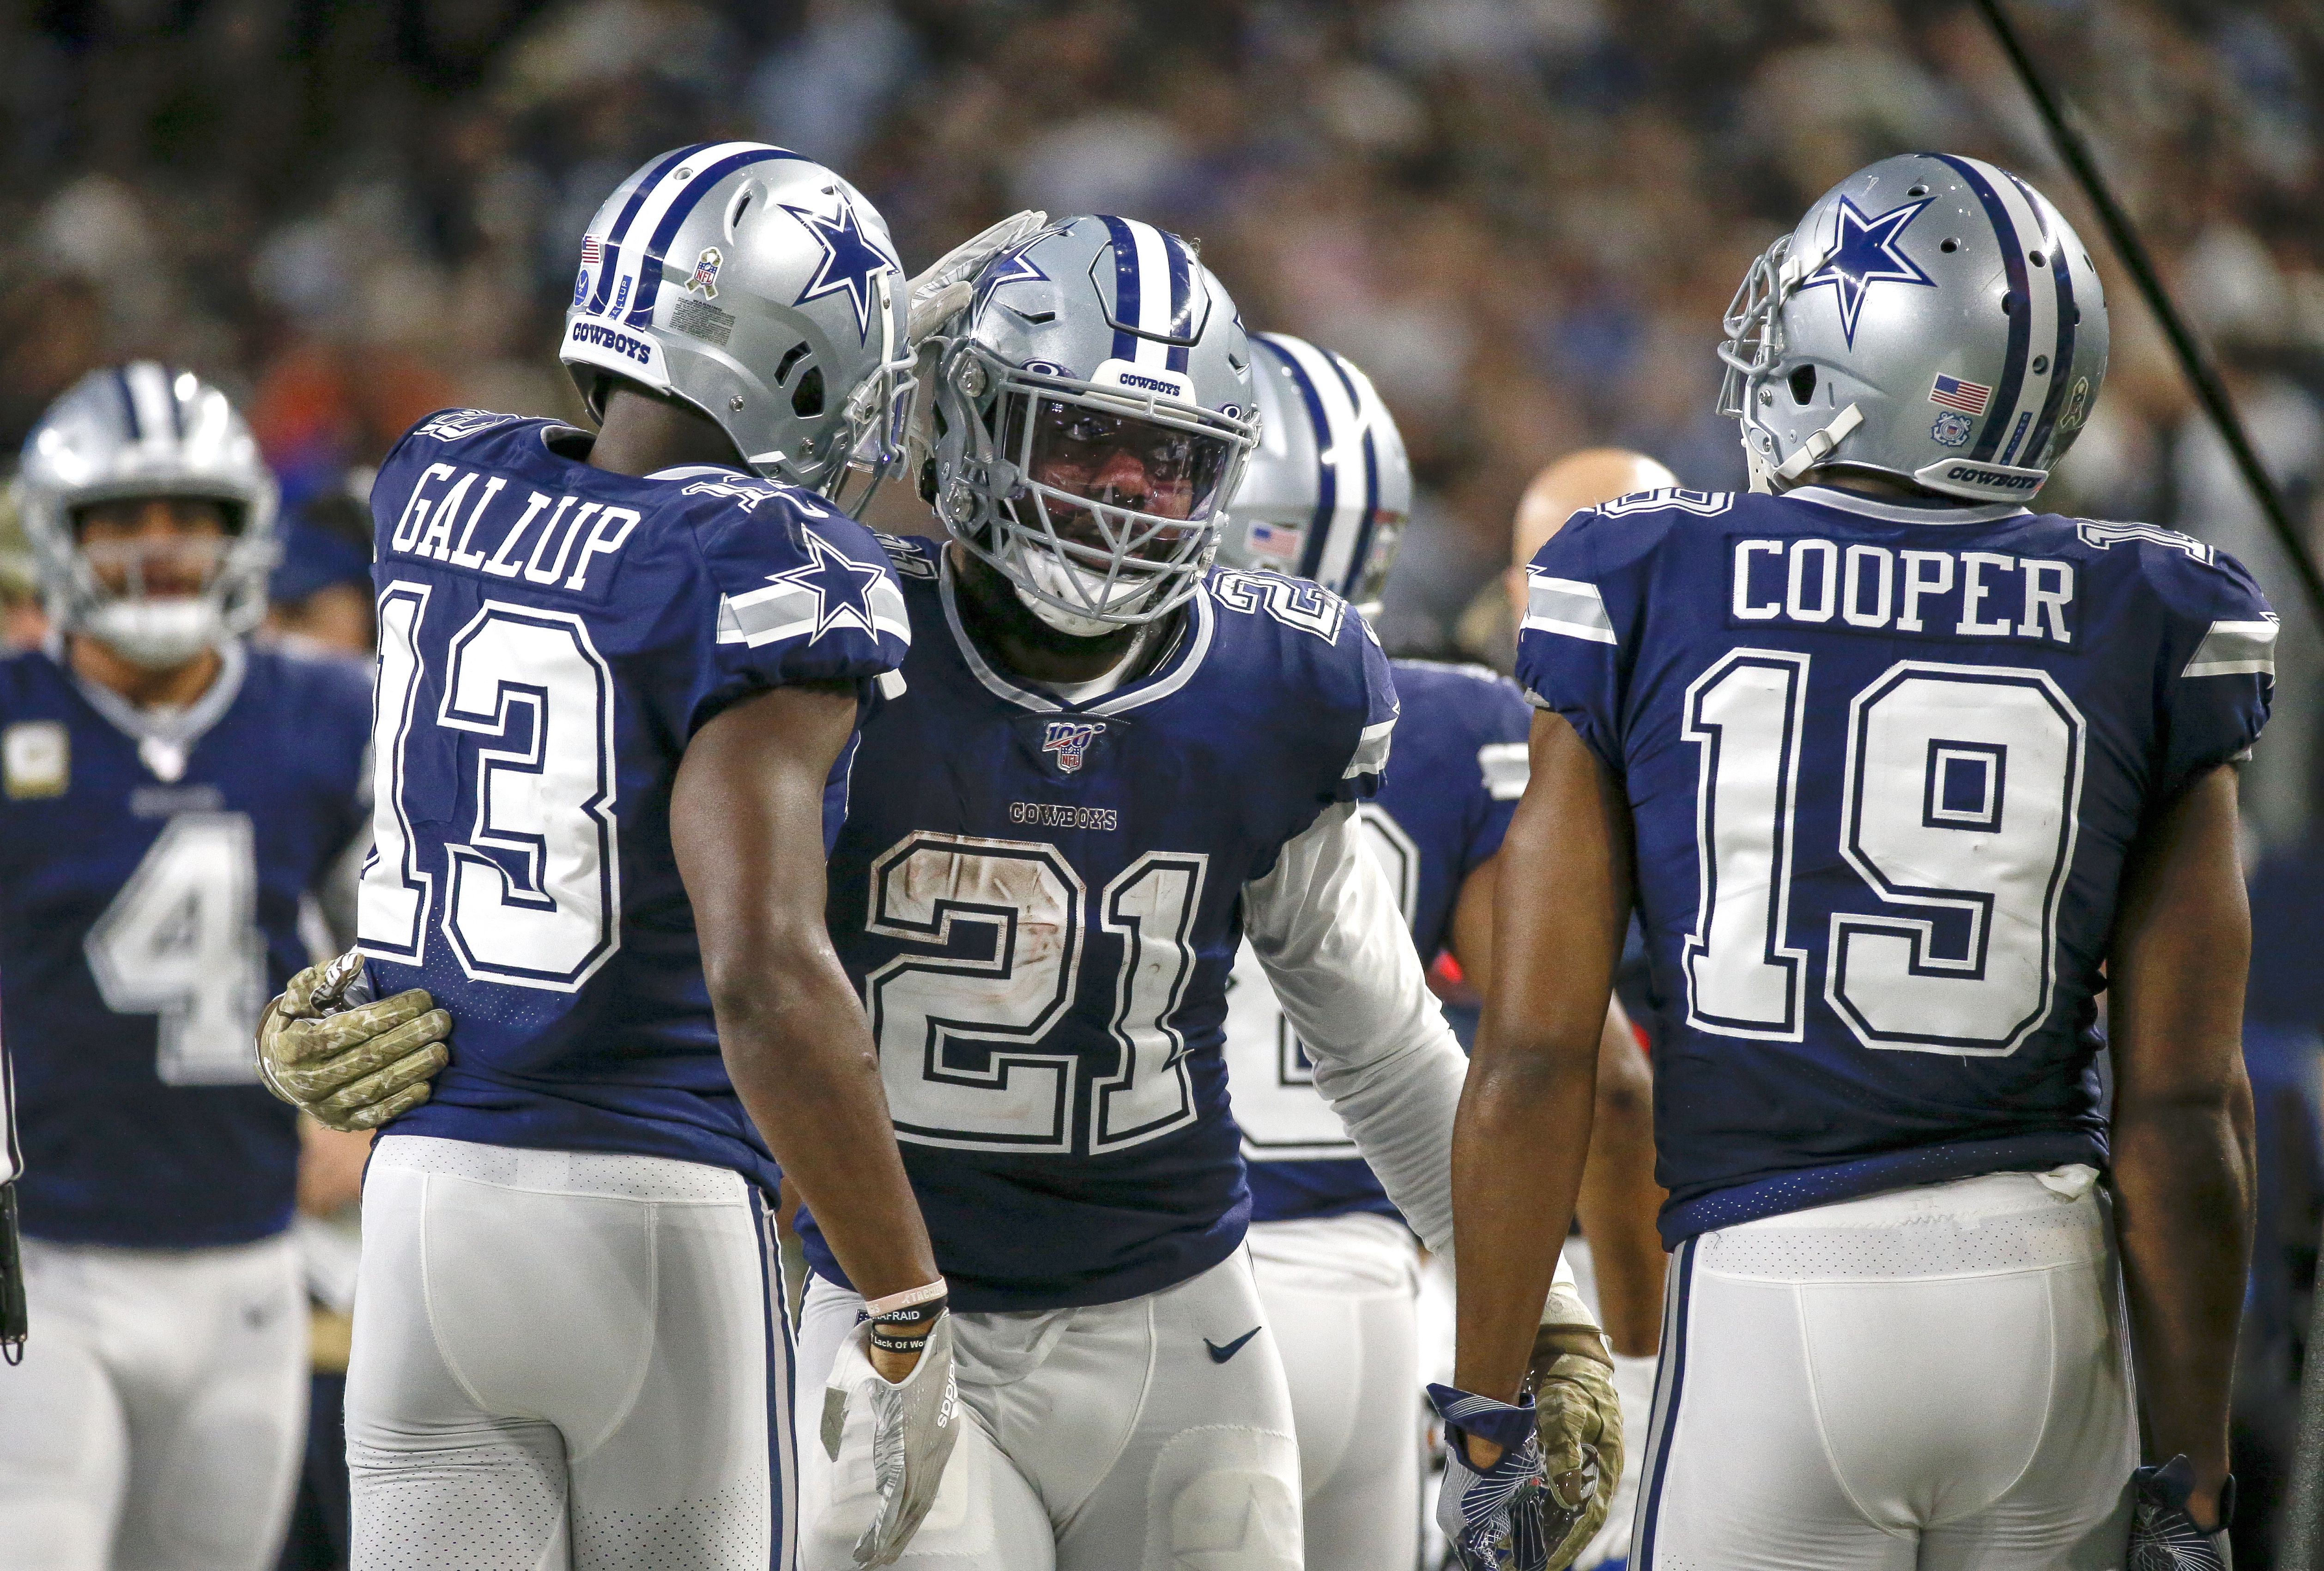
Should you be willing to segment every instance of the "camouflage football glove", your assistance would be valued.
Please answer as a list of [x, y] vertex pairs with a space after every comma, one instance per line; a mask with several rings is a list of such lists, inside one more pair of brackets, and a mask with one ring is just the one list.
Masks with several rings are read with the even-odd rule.
[[1526, 1385], [1534, 1402], [1544, 1475], [1551, 1495], [1544, 1519], [1551, 1537], [1546, 1566], [1554, 1571], [1572, 1564], [1602, 1526], [1624, 1468], [1623, 1427], [1618, 1393], [1614, 1386], [1611, 1356], [1598, 1328], [1590, 1325], [1546, 1324], [1538, 1327]]
[[1046, 226], [1047, 220], [1045, 211], [1027, 209], [992, 225], [949, 251], [927, 269], [912, 278], [907, 285], [909, 311], [908, 340], [916, 348], [972, 301], [974, 278], [997, 253]]
[[2134, 1515], [2126, 1555], [2126, 1571], [2233, 1571], [2227, 1523], [2233, 1512], [2234, 1482], [2230, 1477], [2220, 1496], [2218, 1526], [2208, 1531], [2200, 1528], [2186, 1507], [2194, 1482], [2193, 1467], [2183, 1456], [2175, 1456], [2165, 1465], [2143, 1466], [2134, 1472]]
[[309, 967], [297, 974], [262, 1015], [257, 1034], [257, 1066], [262, 1081], [280, 1098], [309, 1113], [327, 1127], [344, 1132], [373, 1129], [428, 1099], [429, 1079], [447, 1063], [450, 1019], [424, 989], [410, 989], [383, 1000], [372, 1001], [360, 951], [352, 950], [322, 967]]

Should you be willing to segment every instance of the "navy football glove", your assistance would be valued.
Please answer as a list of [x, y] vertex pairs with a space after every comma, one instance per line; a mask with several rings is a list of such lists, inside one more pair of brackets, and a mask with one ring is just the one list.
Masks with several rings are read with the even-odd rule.
[[[1427, 1394], [1447, 1425], [1445, 1471], [1436, 1516], [1462, 1571], [1554, 1571], [1550, 1552], [1563, 1544], [1573, 1513], [1557, 1502], [1545, 1475], [1531, 1394], [1514, 1405], [1432, 1383]], [[1491, 1467], [1480, 1471], [1471, 1462], [1464, 1439], [1469, 1434], [1500, 1446], [1503, 1454]]]
[[2126, 1559], [2127, 1571], [2233, 1571], [2227, 1524], [2232, 1513], [2234, 1488], [2232, 1477], [2222, 1490], [2219, 1503], [2219, 1525], [2208, 1532], [2199, 1527], [2186, 1508], [2194, 1483], [2193, 1468], [2184, 1456], [2174, 1456], [2166, 1465], [2139, 1467], [2134, 1474], [2135, 1507]]

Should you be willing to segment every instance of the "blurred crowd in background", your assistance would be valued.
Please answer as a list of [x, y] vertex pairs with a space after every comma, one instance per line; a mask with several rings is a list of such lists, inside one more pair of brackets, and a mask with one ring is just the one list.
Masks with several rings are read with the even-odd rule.
[[[2315, 1026], [2324, 1019], [2322, 851], [2307, 830], [2324, 747], [2316, 716], [2324, 642], [2246, 492], [1976, 9], [1960, 0], [57, 0], [0, 11], [0, 453], [12, 454], [43, 405], [88, 368], [136, 354], [194, 367], [242, 400], [283, 484], [289, 528], [274, 592], [281, 628], [358, 647], [369, 638], [367, 471], [417, 416], [448, 404], [579, 416], [553, 351], [586, 222], [611, 187], [650, 152], [729, 135], [779, 142], [841, 170], [887, 215], [908, 268], [1017, 207], [1132, 213], [1198, 240], [1254, 327], [1289, 330], [1348, 354], [1374, 375], [1408, 437], [1419, 500], [1381, 633], [1392, 648], [1506, 661], [1493, 618], [1462, 614], [1500, 565], [1516, 497], [1545, 461], [1592, 442], [1643, 448], [1699, 489], [1743, 483], [1733, 426], [1712, 414], [1719, 317], [1749, 260], [1835, 179], [1880, 155], [1930, 147], [1985, 156], [2027, 175], [2067, 209], [2108, 281], [2114, 361], [2098, 411], [2043, 501], [2054, 510], [2174, 524], [2246, 559], [2286, 617], [2276, 717], [2246, 786], [2264, 936], [2252, 1006], [2260, 1037], [2283, 1043], [2272, 1157], [2285, 1165], [2262, 1267], [2281, 1276], [2247, 1351], [2279, 1396], [2295, 1363], [2316, 1237]], [[2034, 54], [2077, 106], [2178, 298], [2219, 356], [2256, 441], [2313, 539], [2324, 522], [2324, 11], [2309, 0], [2011, 0]], [[19, 581], [8, 629], [38, 636]], [[904, 498], [878, 521], [922, 528]]]

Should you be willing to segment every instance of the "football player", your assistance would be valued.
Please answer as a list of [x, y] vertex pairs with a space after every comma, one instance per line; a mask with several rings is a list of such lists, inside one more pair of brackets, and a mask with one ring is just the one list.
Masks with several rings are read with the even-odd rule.
[[790, 1338], [772, 1272], [776, 1165], [821, 1207], [832, 1254], [872, 1300], [853, 1337], [889, 1486], [853, 1556], [881, 1564], [925, 1511], [955, 1430], [943, 1288], [895, 1146], [862, 1015], [823, 930], [825, 848], [844, 809], [858, 721], [897, 681], [909, 627], [882, 550], [835, 500], [853, 474], [893, 463], [910, 378], [909, 291], [877, 211], [832, 171], [770, 145], [730, 142], [674, 150], [624, 179], [587, 225], [561, 354], [601, 429], [465, 409], [430, 416], [389, 455], [374, 489], [381, 654], [374, 740], [378, 808], [359, 903], [360, 956], [287, 995], [263, 1051], [294, 1094], [313, 1096], [356, 1042], [375, 1060], [396, 1052], [393, 1012], [440, 999], [458, 1022], [457, 1052], [425, 1101], [384, 1127], [368, 1173], [347, 1408], [355, 1563], [763, 1567], [793, 1553]]
[[250, 645], [274, 552], [275, 482], [226, 395], [188, 371], [140, 361], [89, 374], [50, 408], [27, 438], [16, 493], [53, 631], [45, 647], [0, 661], [0, 996], [16, 1080], [24, 1288], [42, 1330], [17, 1369], [0, 1369], [0, 1539], [11, 1562], [49, 1568], [271, 1566], [286, 1520], [307, 1414], [306, 1297], [290, 1227], [300, 1144], [295, 1115], [265, 1094], [250, 1061], [250, 1034], [267, 996], [308, 960], [300, 914], [362, 828], [368, 674], [355, 663]]
[[[1306, 1565], [1355, 1571], [1409, 1571], [1421, 1528], [1417, 1256], [1410, 1233], [1314, 1084], [1312, 1069], [1248, 942], [1231, 978], [1225, 1050], [1252, 1198], [1251, 1258], [1268, 1324], [1291, 1329], [1279, 1338], [1301, 1456]], [[1374, 616], [1410, 504], [1411, 479], [1400, 433], [1368, 378], [1343, 357], [1284, 334], [1252, 338], [1260, 436], [1220, 545], [1219, 561], [1238, 570], [1281, 572], [1324, 583], [1368, 618]], [[1515, 685], [1481, 666], [1392, 661], [1399, 703], [1393, 769], [1358, 815], [1367, 845], [1381, 859], [1424, 965], [1448, 951], [1476, 987], [1489, 976], [1489, 922], [1499, 841], [1524, 785], [1529, 710]], [[1615, 1352], [1616, 1384], [1642, 1431], [1647, 1414], [1663, 1252], [1655, 1232], [1648, 1072], [1618, 1005], [1609, 1013], [1598, 1118], [1591, 1161], [1581, 1211], [1585, 1234], [1602, 1245], [1616, 1307], [1629, 1313], [1628, 1345], [1601, 1309]], [[1620, 490], [1652, 461], [1621, 454], [1622, 464], [1544, 473], [1570, 500], [1565, 513], [1619, 492], [1572, 497], [1573, 482], [1613, 481]], [[1538, 482], [1518, 514], [1519, 536], [1542, 510]], [[1612, 1497], [1605, 1534], [1626, 1535], [1617, 1520], [1628, 1475]], [[1601, 1447], [1600, 1465], [1618, 1471], [1619, 1459]]]
[[[1314, 582], [1210, 566], [1221, 522], [1256, 434], [1250, 349], [1230, 297], [1182, 239], [1139, 221], [1085, 216], [1049, 227], [990, 262], [938, 361], [926, 484], [950, 543], [889, 541], [915, 633], [907, 694], [865, 724], [848, 815], [832, 859], [831, 935], [869, 1010], [897, 1132], [951, 1292], [965, 1425], [935, 1511], [900, 1563], [934, 1568], [1296, 1567], [1303, 1558], [1298, 1461], [1280, 1344], [1307, 1328], [1268, 1322], [1242, 1245], [1250, 1208], [1221, 1046], [1230, 969], [1246, 935], [1314, 1063], [1314, 1079], [1397, 1206], [1434, 1245], [1447, 1244], [1448, 1142], [1462, 1061], [1427, 988], [1395, 891], [1365, 846], [1354, 804], [1375, 791], [1397, 713], [1388, 666], [1361, 618]], [[802, 1413], [822, 1434], [805, 1459], [804, 1566], [837, 1566], [879, 1500], [880, 1456], [857, 1399], [862, 1372], [837, 1359], [863, 1302], [811, 1192], [800, 1223], [814, 1273], [801, 1315]], [[1553, 1297], [1543, 1377], [1576, 1452], [1618, 1431], [1601, 1338], [1569, 1289]]]
[[[1634, 897], [1669, 1011], [1655, 1065], [1671, 1283], [1633, 1566], [2102, 1567], [2131, 1564], [2224, 1564], [2228, 1383], [2249, 1229], [2251, 1108], [2238, 1048], [2248, 923], [2236, 858], [2236, 767], [2267, 717], [2276, 621], [2246, 571], [2199, 541], [2164, 529], [2040, 515], [2026, 506], [2088, 418], [2107, 363], [2107, 314], [2089, 257], [2055, 207], [2020, 179], [1969, 158], [1907, 154], [1841, 181], [1751, 269], [1729, 318], [1723, 409], [1739, 419], [1756, 489], [1744, 496], [1673, 492], [1609, 504], [1569, 524], [1535, 561], [1518, 675], [1536, 703], [1531, 781], [1506, 840], [1495, 975], [1457, 1137], [1462, 1384], [1487, 1424], [1517, 1388], [1550, 1256], [1541, 1225], [1571, 1210], [1599, 1014]], [[1445, 1504], [1524, 1464], [1474, 1429]], [[2101, 1110], [2092, 1027], [2099, 989], [2110, 988], [2111, 1116]], [[2131, 1405], [2134, 1362], [2150, 1464]]]

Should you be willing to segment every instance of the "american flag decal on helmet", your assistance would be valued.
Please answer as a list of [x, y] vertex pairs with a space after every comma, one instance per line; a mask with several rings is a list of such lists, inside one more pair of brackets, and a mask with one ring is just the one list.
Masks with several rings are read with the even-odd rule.
[[1932, 402], [1972, 417], [1984, 415], [1994, 391], [1991, 387], [1939, 373], [1934, 379], [1929, 398]]
[[582, 243], [581, 258], [583, 266], [595, 266], [603, 262], [604, 245], [602, 237], [593, 234], [585, 235]]

